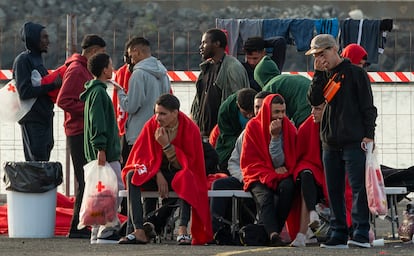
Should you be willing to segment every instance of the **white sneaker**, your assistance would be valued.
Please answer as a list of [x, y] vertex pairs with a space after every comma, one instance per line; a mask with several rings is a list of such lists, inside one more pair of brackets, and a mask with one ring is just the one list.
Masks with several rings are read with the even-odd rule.
[[312, 230], [308, 227], [308, 229], [306, 233], [306, 238], [305, 243], [308, 244], [313, 244], [318, 243], [318, 241], [315, 235]]
[[316, 230], [320, 225], [320, 219], [318, 213], [315, 211], [310, 211], [310, 221], [308, 225], [312, 230]]
[[290, 245], [290, 246], [295, 247], [306, 247], [306, 235], [302, 234], [303, 233], [298, 233], [295, 239]]

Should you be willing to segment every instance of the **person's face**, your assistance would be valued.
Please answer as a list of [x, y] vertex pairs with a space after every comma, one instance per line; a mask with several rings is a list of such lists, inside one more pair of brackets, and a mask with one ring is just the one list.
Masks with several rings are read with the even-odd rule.
[[109, 59], [109, 63], [107, 67], [105, 68], [104, 69], [103, 73], [105, 77], [105, 79], [111, 79], [113, 74], [113, 66], [112, 61], [113, 60]]
[[172, 127], [176, 124], [178, 116], [178, 110], [175, 110], [171, 111], [160, 105], [157, 105], [156, 103], [154, 112], [155, 112], [157, 122], [158, 122], [161, 127]]
[[323, 112], [325, 105], [325, 103], [323, 103], [317, 106], [312, 106], [311, 109], [311, 114], [315, 123], [319, 123], [321, 121]]
[[254, 116], [254, 112], [248, 111], [242, 108], [238, 105], [240, 113], [243, 114], [241, 115], [247, 119], [251, 119]]
[[142, 57], [142, 53], [140, 47], [137, 45], [129, 47], [127, 51], [128, 51], [128, 55], [130, 59], [131, 64], [134, 65], [136, 64], [143, 59]]
[[264, 55], [265, 57], [265, 51], [253, 51], [255, 52], [247, 53], [246, 52], [245, 58], [247, 63], [254, 69], [263, 57]]
[[361, 59], [361, 61], [357, 64], [356, 65], [362, 68], [367, 68], [369, 66], [366, 59]]
[[258, 113], [262, 105], [264, 99], [262, 98], [255, 98], [254, 101], [254, 115], [256, 116]]
[[220, 42], [215, 42], [214, 44], [211, 40], [211, 35], [209, 34], [204, 33], [202, 37], [201, 43], [199, 47], [200, 52], [200, 56], [201, 54], [203, 60], [206, 60], [210, 58], [214, 57], [215, 53], [215, 49], [218, 47], [219, 43]]
[[40, 35], [40, 52], [45, 52], [45, 54], [48, 50], [48, 47], [50, 42], [49, 40], [49, 36], [46, 30], [47, 29], [42, 29]]
[[338, 56], [336, 47], [328, 47], [321, 52], [313, 54], [315, 61], [318, 61], [325, 69], [326, 70], [331, 70], [338, 65]]
[[285, 115], [286, 111], [286, 105], [284, 104], [271, 104], [271, 121], [279, 119], [280, 120], [282, 120]]

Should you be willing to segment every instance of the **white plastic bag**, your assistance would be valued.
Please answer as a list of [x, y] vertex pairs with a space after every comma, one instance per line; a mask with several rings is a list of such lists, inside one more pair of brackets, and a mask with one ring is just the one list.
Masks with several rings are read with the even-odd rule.
[[371, 142], [366, 144], [366, 188], [368, 204], [371, 213], [375, 215], [384, 215], [388, 214], [387, 199], [385, 191], [385, 186], [381, 170], [376, 158], [373, 152], [373, 143]]
[[117, 220], [117, 196], [118, 190], [117, 177], [114, 171], [108, 163], [103, 166], [99, 166], [97, 160], [93, 160], [84, 166], [85, 188], [81, 207], [80, 211], [78, 229], [84, 228], [85, 226], [102, 225], [113, 222]]
[[17, 89], [15, 85], [15, 79], [11, 79], [5, 86], [0, 89], [0, 101], [2, 105], [0, 108], [0, 116], [2, 117], [2, 121], [9, 122], [14, 122], [18, 121], [22, 118], [29, 112], [37, 98], [33, 98], [25, 100], [20, 100], [19, 95]]

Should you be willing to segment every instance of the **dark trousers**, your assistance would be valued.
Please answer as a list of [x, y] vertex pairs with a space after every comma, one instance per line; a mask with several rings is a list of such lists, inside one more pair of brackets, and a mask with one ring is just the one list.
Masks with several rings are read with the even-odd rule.
[[54, 145], [53, 132], [53, 115], [50, 119], [45, 122], [27, 122], [20, 124], [22, 133], [23, 146], [25, 158], [26, 161], [49, 161], [51, 151]]
[[317, 203], [318, 197], [318, 192], [314, 177], [311, 171], [309, 170], [304, 170], [299, 174], [298, 181], [299, 182], [303, 197], [308, 211], [314, 211]]
[[261, 221], [264, 226], [266, 231], [269, 235], [274, 232], [280, 233], [282, 230], [291, 208], [292, 204], [295, 187], [292, 177], [288, 177], [280, 181], [276, 189], [276, 190], [271, 189], [265, 185], [259, 182], [255, 182], [251, 184], [249, 189], [251, 192], [255, 201], [259, 208], [259, 217]]
[[[217, 232], [224, 223], [220, 221], [220, 217], [221, 217], [227, 220], [231, 219], [232, 198], [218, 197], [211, 197], [210, 200], [210, 207], [212, 215], [212, 219], [213, 233]], [[253, 200], [248, 198], [241, 199], [241, 205], [247, 208], [244, 210], [240, 210], [240, 227], [251, 223], [254, 223], [255, 219], [256, 208], [255, 204]], [[243, 190], [243, 184], [237, 179], [233, 177], [228, 177], [215, 180], [212, 185], [212, 190]]]
[[[128, 206], [128, 212], [127, 233], [131, 232], [135, 229], [142, 229], [144, 217], [143, 216], [143, 205], [141, 199], [141, 187], [147, 191], [156, 191], [158, 190], [156, 182], [155, 177], [144, 184], [140, 187], [133, 184], [131, 182], [134, 172], [130, 171], [126, 176], [127, 186], [128, 196], [127, 194]], [[179, 198], [179, 205], [180, 209], [179, 218], [179, 226], [187, 226], [190, 219], [191, 208], [189, 204], [183, 200]], [[169, 185], [169, 189], [172, 190], [171, 186], [171, 182], [176, 172], [162, 171], [163, 174]]]
[[77, 188], [75, 192], [75, 201], [73, 214], [70, 231], [77, 230], [77, 226], [79, 222], [79, 213], [81, 206], [85, 187], [84, 172], [83, 166], [87, 163], [84, 152], [84, 134], [78, 134], [80, 135], [68, 136], [67, 141], [71, 156], [74, 170], [74, 174], [77, 182]]
[[345, 173], [347, 170], [350, 185], [352, 189], [353, 197], [352, 212], [353, 236], [358, 235], [368, 239], [369, 226], [369, 212], [365, 184], [365, 152], [359, 147], [339, 150], [323, 150], [323, 161], [325, 169], [325, 173], [331, 210], [331, 218], [330, 223], [333, 231], [331, 236], [346, 241], [348, 238], [348, 229], [346, 221], [346, 211], [344, 195], [345, 187]]

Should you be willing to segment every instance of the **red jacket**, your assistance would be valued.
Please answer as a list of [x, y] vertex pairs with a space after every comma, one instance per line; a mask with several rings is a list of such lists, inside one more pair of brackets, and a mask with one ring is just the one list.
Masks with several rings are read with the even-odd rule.
[[[115, 89], [113, 92], [112, 99], [114, 107], [119, 131], [119, 135], [121, 136], [125, 134], [125, 125], [128, 117], [128, 113], [121, 108], [118, 101], [117, 91]], [[115, 81], [124, 88], [125, 93], [129, 92], [128, 91], [128, 86], [130, 77], [132, 73], [131, 73], [129, 69], [128, 64], [125, 64], [117, 70], [115, 74]]]
[[57, 100], [57, 105], [64, 110], [65, 114], [65, 123], [64, 121], [65, 132], [67, 136], [72, 136], [82, 134], [84, 133], [84, 103], [79, 98], [80, 94], [85, 90], [84, 84], [88, 81], [94, 78], [87, 68], [87, 58], [77, 53], [76, 53], [66, 60], [65, 65], [68, 67], [64, 75], [62, 85]]
[[[179, 124], [176, 137], [170, 143], [175, 146], [177, 160], [183, 168], [174, 175], [171, 186], [178, 196], [183, 199], [192, 206], [192, 223], [191, 228], [192, 240], [192, 244], [204, 244], [212, 240], [213, 236], [212, 231], [212, 225], [209, 207], [207, 188], [207, 182], [203, 154], [202, 144], [199, 129], [192, 120], [187, 117], [184, 113], [179, 112], [178, 118]], [[161, 147], [154, 137], [155, 131], [159, 126], [154, 115], [149, 121], [147, 121], [133, 146], [125, 166], [122, 172], [122, 177], [125, 183], [126, 174], [130, 171], [133, 171], [132, 184], [140, 186], [155, 176], [161, 165], [163, 152]]]

